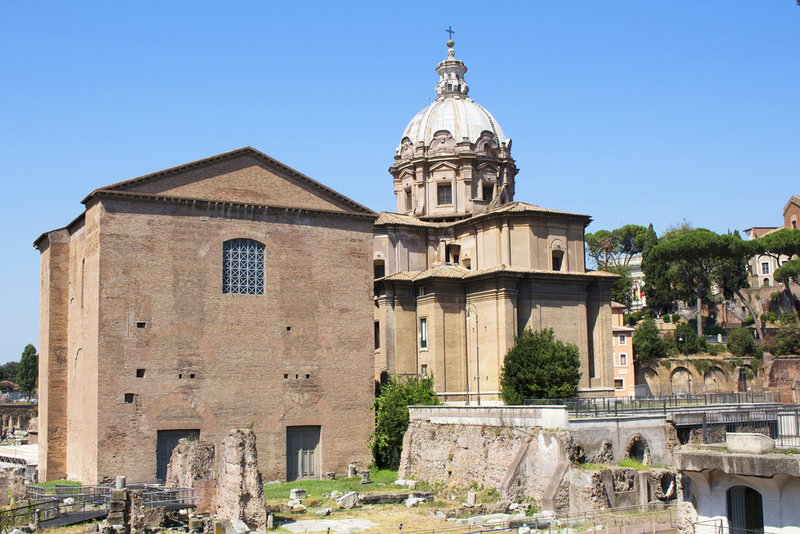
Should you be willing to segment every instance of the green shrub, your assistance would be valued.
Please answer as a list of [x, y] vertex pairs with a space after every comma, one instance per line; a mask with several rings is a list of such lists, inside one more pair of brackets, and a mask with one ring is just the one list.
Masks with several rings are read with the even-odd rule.
[[779, 319], [779, 329], [774, 335], [765, 339], [763, 344], [764, 350], [776, 355], [787, 355], [800, 354], [800, 326], [796, 321], [796, 315], [793, 313], [785, 313]]
[[698, 338], [696, 330], [687, 324], [681, 324], [677, 326], [674, 335], [675, 341], [678, 354], [695, 354], [705, 350], [706, 347], [705, 338]]
[[673, 323], [677, 323], [680, 321], [681, 317], [679, 313], [673, 313], [672, 316], [672, 321]]
[[770, 296], [770, 300], [775, 303], [779, 303], [781, 299], [782, 293], [782, 291], [774, 291], [776, 292], [772, 292]]
[[646, 318], [633, 334], [633, 348], [634, 354], [640, 359], [647, 360], [645, 359], [664, 358], [667, 354], [666, 347], [653, 318]]
[[773, 312], [769, 312], [767, 313], [763, 313], [760, 315], [760, 319], [762, 323], [767, 322], [771, 322], [773, 323], [777, 321], [777, 315]]
[[643, 311], [637, 311], [628, 314], [624, 314], [623, 317], [624, 322], [630, 326], [635, 326], [643, 317]]
[[704, 375], [711, 365], [710, 361], [705, 359], [701, 360], [696, 360], [693, 362], [695, 367], [697, 371], [700, 376], [704, 376]]
[[752, 316], [750, 315], [749, 315], [744, 319], [742, 321], [742, 326], [749, 326], [754, 324], [754, 320]]
[[724, 352], [724, 346], [720, 344], [708, 344], [707, 352], [709, 355], [716, 356]]
[[664, 323], [670, 323], [671, 316], [669, 314], [665, 314], [662, 318]]

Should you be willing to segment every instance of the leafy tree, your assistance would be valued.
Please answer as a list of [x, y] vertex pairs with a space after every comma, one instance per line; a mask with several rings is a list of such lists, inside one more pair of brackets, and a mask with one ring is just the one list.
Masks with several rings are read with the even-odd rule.
[[515, 344], [505, 356], [500, 379], [500, 391], [503, 402], [508, 405], [520, 405], [525, 398], [567, 398], [576, 396], [581, 375], [579, 350], [577, 346], [554, 339], [553, 328], [535, 332], [527, 327], [521, 335], [515, 338]]
[[584, 236], [589, 256], [593, 259], [600, 270], [607, 268], [613, 257], [616, 251], [617, 246], [614, 240], [612, 232], [605, 230], [600, 230], [594, 233], [588, 233]]
[[764, 350], [776, 355], [789, 355], [800, 354], [800, 325], [797, 324], [797, 319], [794, 313], [785, 313], [779, 319], [780, 326], [775, 335], [764, 340]]
[[605, 270], [620, 276], [612, 285], [611, 290], [614, 301], [625, 305], [626, 309], [631, 309], [632, 300], [633, 279], [630, 274], [630, 267], [623, 265], [618, 266], [608, 266]]
[[[702, 308], [702, 301], [707, 292], [721, 261], [727, 257], [727, 243], [720, 239], [719, 235], [707, 229], [695, 229], [666, 242], [660, 243], [652, 249], [651, 255], [657, 261], [670, 262], [683, 275], [686, 286], [690, 289], [696, 298], [698, 317]], [[697, 329], [698, 338], [702, 333], [701, 321], [698, 320]]]
[[[787, 256], [790, 258], [795, 255], [800, 255], [800, 229], [791, 229], [786, 228], [767, 234], [753, 241], [754, 253], [760, 253], [769, 255], [778, 260], [782, 256]], [[784, 291], [798, 314], [800, 314], [800, 303], [791, 290], [789, 283], [793, 278], [792, 273], [794, 273], [796, 283], [800, 278], [797, 274], [800, 270], [800, 266], [795, 266], [783, 271], [779, 275], [780, 267], [774, 274], [774, 278], [781, 283], [784, 283]]]
[[645, 359], [663, 358], [667, 356], [666, 347], [654, 320], [648, 317], [642, 323], [634, 332], [633, 337], [633, 353], [640, 359]]
[[19, 364], [17, 378], [17, 382], [19, 386], [20, 393], [29, 397], [35, 391], [38, 378], [38, 355], [35, 348], [32, 344], [28, 344], [24, 349]]
[[19, 362], [12, 361], [0, 366], [0, 381], [4, 381], [15, 382], [17, 378]]
[[377, 396], [372, 407], [375, 411], [375, 430], [370, 437], [370, 444], [379, 467], [398, 469], [402, 450], [403, 439], [409, 425], [409, 405], [439, 405], [434, 389], [434, 382], [433, 377], [425, 376], [401, 379], [395, 375], [390, 375], [387, 383], [381, 385]]
[[658, 261], [649, 254], [658, 243], [658, 238], [651, 223], [646, 232], [643, 248], [642, 270], [644, 275], [644, 290], [646, 301], [649, 307], [656, 308], [661, 308], [670, 304], [673, 302], [672, 290], [670, 281], [668, 275], [669, 265], [662, 261]]
[[695, 354], [702, 351], [705, 347], [705, 338], [699, 337], [695, 329], [687, 324], [678, 324], [674, 332], [675, 347], [678, 354]]
[[754, 253], [757, 247], [753, 241], [743, 241], [737, 231], [720, 237], [721, 245], [719, 250], [720, 260], [715, 276], [715, 280], [722, 289], [724, 298], [729, 300], [735, 295], [742, 302], [749, 312], [756, 326], [760, 340], [765, 339], [761, 324], [757, 321], [755, 312], [748, 299], [744, 298], [741, 289], [749, 287], [749, 277], [748, 260]]
[[644, 226], [629, 224], [611, 231], [605, 230], [600, 230], [594, 233], [585, 234], [587, 252], [597, 265], [599, 270], [606, 270], [626, 266], [635, 255], [642, 253], [647, 230]]
[[730, 353], [736, 356], [753, 356], [760, 357], [763, 353], [762, 349], [755, 340], [748, 328], [741, 327], [731, 331], [727, 337], [727, 348]]
[[776, 281], [785, 285], [785, 291], [790, 300], [793, 304], [798, 313], [800, 313], [800, 300], [797, 299], [791, 290], [789, 281], [800, 284], [800, 259], [795, 259], [787, 262], [773, 272], [773, 276]]

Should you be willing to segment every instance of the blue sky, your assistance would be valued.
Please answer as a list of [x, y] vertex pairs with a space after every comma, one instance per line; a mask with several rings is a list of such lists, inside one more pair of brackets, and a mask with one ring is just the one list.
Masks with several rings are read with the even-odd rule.
[[1, 2], [0, 9], [0, 172], [5, 200], [3, 217], [0, 362], [18, 359], [25, 344], [38, 345], [39, 254], [31, 244], [40, 233], [62, 227], [82, 211], [80, 200], [96, 187], [250, 145], [377, 211], [395, 209], [389, 168], [406, 123], [435, 96], [436, 64], [446, 57], [446, 27], [453, 25], [457, 57], [467, 64], [471, 98], [491, 111], [512, 142], [518, 166], [517, 199], [551, 208], [591, 214], [595, 218], [588, 231], [652, 222], [657, 232], [684, 219], [717, 232], [782, 224], [782, 208], [792, 194], [800, 194], [800, 13], [795, 0], [618, 0], [491, 2], [411, 2], [398, 2], [170, 2]]

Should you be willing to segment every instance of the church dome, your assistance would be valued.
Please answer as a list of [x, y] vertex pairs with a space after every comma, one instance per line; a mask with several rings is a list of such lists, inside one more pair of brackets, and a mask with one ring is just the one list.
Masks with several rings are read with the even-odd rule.
[[477, 142], [484, 131], [492, 133], [499, 146], [507, 141], [500, 126], [490, 113], [467, 96], [469, 88], [464, 79], [467, 69], [463, 62], [454, 58], [453, 40], [448, 41], [448, 59], [440, 62], [436, 70], [441, 77], [435, 89], [439, 95], [433, 103], [418, 113], [410, 122], [404, 131], [399, 150], [409, 143], [416, 146], [419, 141], [424, 141], [425, 146], [430, 146], [437, 132], [447, 131], [456, 143], [460, 143], [466, 138], [473, 143]]

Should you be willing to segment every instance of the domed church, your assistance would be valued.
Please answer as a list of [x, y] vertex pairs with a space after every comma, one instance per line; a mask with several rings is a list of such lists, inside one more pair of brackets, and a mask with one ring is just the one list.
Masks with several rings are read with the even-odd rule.
[[591, 219], [588, 215], [543, 208], [514, 200], [517, 169], [511, 153], [512, 143], [491, 113], [470, 98], [464, 62], [455, 58], [454, 41], [448, 40], [447, 58], [438, 64], [437, 100], [414, 116], [402, 134], [391, 169], [397, 213], [381, 212], [374, 226], [375, 358], [376, 379], [388, 373], [403, 375], [432, 375], [440, 398], [449, 402], [488, 403], [499, 401], [499, 378], [504, 356], [514, 343], [514, 338], [525, 328], [553, 328], [556, 338], [579, 346], [582, 366], [581, 394], [585, 396], [614, 396], [611, 309], [611, 286], [617, 276], [585, 269], [584, 232]]

